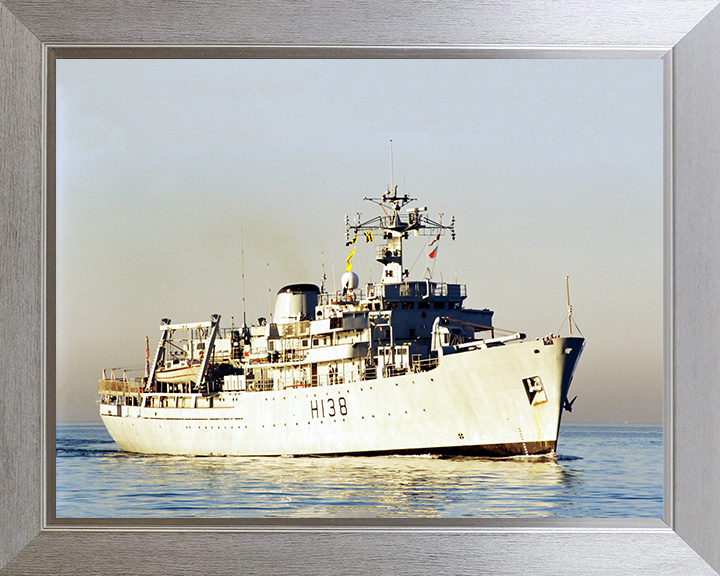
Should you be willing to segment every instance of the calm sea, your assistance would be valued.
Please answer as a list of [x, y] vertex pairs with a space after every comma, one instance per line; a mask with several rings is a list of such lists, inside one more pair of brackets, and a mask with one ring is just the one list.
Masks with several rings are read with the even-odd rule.
[[500, 459], [411, 457], [269, 458], [148, 456], [123, 453], [100, 424], [61, 424], [57, 426], [56, 493], [58, 518], [185, 517], [214, 518], [300, 517], [429, 517], [448, 518], [471, 517], [662, 517], [662, 426], [626, 426], [563, 425], [557, 455]]

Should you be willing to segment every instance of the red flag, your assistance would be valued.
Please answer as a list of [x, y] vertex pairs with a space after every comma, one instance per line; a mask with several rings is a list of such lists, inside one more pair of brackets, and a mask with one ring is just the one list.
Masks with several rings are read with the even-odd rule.
[[[434, 259], [436, 255], [438, 246], [436, 246], [429, 254], [429, 258]], [[439, 233], [434, 240], [428, 245], [428, 248], [439, 242], [440, 237]]]

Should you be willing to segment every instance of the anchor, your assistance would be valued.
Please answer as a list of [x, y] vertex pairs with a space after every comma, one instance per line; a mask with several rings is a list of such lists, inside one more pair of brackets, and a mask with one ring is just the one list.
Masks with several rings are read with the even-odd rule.
[[572, 406], [576, 399], [577, 399], [577, 395], [570, 401], [568, 401], [566, 397], [563, 406], [563, 408], [569, 412], [572, 412]]

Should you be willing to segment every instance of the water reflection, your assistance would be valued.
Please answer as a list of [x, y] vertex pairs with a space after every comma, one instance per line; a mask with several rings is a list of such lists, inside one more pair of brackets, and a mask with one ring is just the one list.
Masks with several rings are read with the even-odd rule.
[[419, 457], [412, 456], [316, 458], [264, 458], [152, 456], [122, 453], [112, 441], [103, 440], [96, 430], [76, 430], [57, 436], [57, 501], [59, 517], [229, 517], [360, 518], [561, 517], [660, 516], [662, 511], [662, 439], [661, 430], [598, 430], [581, 428], [568, 434], [560, 454], [500, 459]]
[[[330, 517], [482, 517], [558, 515], [563, 506], [564, 494], [571, 496], [582, 482], [582, 475], [571, 468], [571, 462], [560, 461], [554, 456], [516, 458], [497, 460], [473, 458], [444, 459], [433, 457], [248, 458], [216, 457], [138, 456], [117, 452], [104, 452], [108, 479], [121, 478], [106, 487], [117, 492], [127, 507], [122, 514], [141, 513], [146, 507], [155, 511], [162, 502], [162, 510], [177, 512], [184, 510], [192, 517], [194, 510], [211, 516]], [[145, 496], [122, 489], [132, 484], [144, 487]]]

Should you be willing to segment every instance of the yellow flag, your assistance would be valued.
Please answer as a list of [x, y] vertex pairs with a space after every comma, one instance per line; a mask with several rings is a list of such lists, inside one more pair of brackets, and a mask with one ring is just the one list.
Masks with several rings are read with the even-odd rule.
[[373, 242], [373, 236], [372, 231], [366, 231], [365, 233], [364, 231], [365, 237], [365, 239], [366, 243], [371, 242]]
[[352, 264], [352, 260], [354, 256], [355, 248], [355, 246], [353, 246], [346, 260], [347, 265], [346, 268], [346, 272], [350, 272]]

